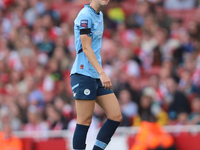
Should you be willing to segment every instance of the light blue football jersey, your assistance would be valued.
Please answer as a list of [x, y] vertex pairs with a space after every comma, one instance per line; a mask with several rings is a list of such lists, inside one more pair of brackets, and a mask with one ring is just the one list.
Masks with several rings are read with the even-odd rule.
[[92, 31], [87, 35], [90, 36], [92, 38], [92, 42], [91, 47], [92, 48], [99, 63], [102, 66], [100, 51], [102, 43], [102, 38], [104, 26], [103, 25], [103, 13], [101, 12], [98, 14], [89, 4], [85, 4], [84, 7], [79, 13], [74, 22], [74, 28], [75, 42], [76, 54], [77, 52], [76, 58], [71, 70], [71, 75], [76, 73], [80, 74], [94, 78], [100, 78], [99, 74], [98, 73], [91, 64], [86, 56], [82, 50], [82, 46], [80, 37], [81, 31]]

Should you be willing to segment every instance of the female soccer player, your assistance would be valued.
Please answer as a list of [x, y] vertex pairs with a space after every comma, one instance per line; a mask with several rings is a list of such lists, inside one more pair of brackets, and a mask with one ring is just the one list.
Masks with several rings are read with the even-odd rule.
[[71, 71], [71, 84], [75, 101], [76, 108], [77, 114], [77, 123], [73, 139], [73, 150], [85, 150], [86, 146], [85, 142], [88, 129], [91, 123], [95, 102], [104, 110], [108, 118], [101, 128], [97, 136], [96, 142], [92, 150], [101, 150], [105, 149], [116, 129], [119, 125], [122, 119], [120, 108], [117, 100], [112, 90], [112, 83], [103, 70], [101, 64], [101, 59], [100, 52], [102, 40], [103, 30], [103, 15], [101, 11], [102, 7], [108, 4], [109, 0], [91, 0], [90, 4], [85, 4], [83, 9], [79, 13], [77, 17], [74, 22], [75, 43], [77, 55]]

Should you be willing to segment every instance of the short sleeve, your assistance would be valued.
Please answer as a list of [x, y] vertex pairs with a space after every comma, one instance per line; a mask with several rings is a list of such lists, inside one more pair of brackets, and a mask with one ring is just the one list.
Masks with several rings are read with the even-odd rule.
[[90, 34], [91, 33], [92, 23], [92, 19], [91, 19], [89, 14], [82, 14], [77, 18], [76, 23], [76, 25], [78, 25], [80, 32], [81, 36], [83, 34]]

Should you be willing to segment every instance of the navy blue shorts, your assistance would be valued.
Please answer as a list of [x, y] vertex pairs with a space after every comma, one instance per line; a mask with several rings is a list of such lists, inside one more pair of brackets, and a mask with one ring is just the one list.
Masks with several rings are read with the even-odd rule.
[[92, 77], [82, 75], [80, 74], [74, 74], [72, 75], [71, 76], [71, 85], [73, 93], [74, 99], [89, 100], [95, 100], [97, 96], [105, 95], [108, 94], [113, 93], [113, 89], [107, 90], [103, 87], [101, 82], [100, 79], [90, 78]]

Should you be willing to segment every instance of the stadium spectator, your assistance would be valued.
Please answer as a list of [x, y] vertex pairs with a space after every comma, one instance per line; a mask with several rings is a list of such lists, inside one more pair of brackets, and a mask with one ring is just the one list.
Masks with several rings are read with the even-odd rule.
[[166, 79], [166, 85], [168, 92], [166, 96], [165, 94], [165, 103], [168, 107], [168, 111], [170, 119], [174, 119], [179, 118], [179, 114], [181, 116], [183, 116], [182, 113], [187, 114], [191, 113], [190, 112], [190, 107], [189, 102], [186, 96], [181, 92], [177, 90], [177, 87], [178, 79], [172, 78], [174, 77], [170, 77]]
[[123, 10], [118, 3], [113, 3], [112, 8], [109, 8], [107, 11], [107, 15], [110, 20], [111, 28], [115, 28], [116, 27], [118, 23], [124, 22], [125, 18], [125, 14]]
[[28, 104], [27, 100], [27, 96], [25, 95], [20, 95], [17, 100], [17, 104], [19, 108], [19, 117], [22, 123], [22, 124], [26, 124], [28, 122], [27, 115]]
[[192, 113], [190, 114], [188, 119], [190, 120], [188, 120], [189, 124], [193, 124], [192, 125], [198, 124], [199, 126], [200, 122], [200, 97], [198, 96], [196, 96], [196, 98], [195, 96], [191, 102], [191, 105]]
[[185, 96], [189, 96], [191, 95], [198, 92], [198, 91], [197, 87], [192, 84], [190, 78], [191, 80], [191, 73], [189, 71], [185, 70], [183, 70], [180, 74], [180, 81], [178, 85], [179, 90], [184, 93], [187, 95]]
[[24, 127], [23, 129], [25, 132], [26, 130], [29, 135], [33, 135], [34, 131], [41, 131], [40, 135], [41, 137], [46, 138], [47, 136], [46, 132], [47, 132], [49, 128], [47, 124], [48, 123], [46, 123], [42, 120], [42, 116], [41, 115], [38, 111], [37, 107], [33, 105], [32, 105], [28, 107], [28, 112], [27, 116], [28, 118], [28, 122]]
[[163, 2], [161, 0], [159, 3], [158, 1], [155, 5], [155, 15], [158, 22], [158, 25], [162, 28], [166, 29], [168, 32], [170, 29], [170, 27], [172, 22], [172, 18], [169, 17], [166, 12], [163, 6]]
[[11, 125], [9, 122], [3, 124], [3, 129], [0, 133], [0, 150], [21, 150], [23, 149], [21, 140], [19, 139], [14, 135], [13, 136]]
[[125, 75], [127, 82], [129, 79], [130, 78], [138, 78], [140, 75], [140, 69], [138, 64], [135, 60], [131, 60], [131, 52], [128, 50], [122, 50], [122, 48], [119, 52], [119, 61], [118, 65], [120, 66], [117, 66], [121, 68], [119, 69], [124, 73], [124, 77]]
[[46, 120], [48, 124], [50, 130], [59, 130], [66, 129], [66, 126], [63, 125], [66, 123], [62, 122], [61, 118], [62, 116], [59, 111], [56, 110], [53, 105], [49, 104], [46, 106], [45, 115], [46, 113], [47, 120]]
[[131, 100], [131, 95], [129, 90], [125, 89], [124, 89], [120, 91], [119, 96], [119, 103], [121, 108], [122, 114], [129, 118], [133, 117], [137, 114], [138, 108], [137, 104]]
[[34, 79], [33, 77], [30, 77], [29, 82], [28, 88], [29, 88], [30, 93], [28, 97], [28, 101], [30, 105], [34, 105], [40, 108], [41, 109], [45, 108], [44, 107], [44, 94], [39, 88], [37, 84], [38, 84]]
[[137, 5], [136, 10], [134, 13], [129, 16], [128, 21], [128, 26], [133, 27], [139, 27], [139, 28], [143, 26], [145, 21], [144, 22], [144, 18], [148, 15], [153, 13], [153, 8], [151, 3], [147, 1], [139, 1]]
[[156, 120], [157, 123], [161, 125], [164, 125], [168, 123], [168, 118], [167, 113], [163, 110], [162, 109], [155, 101], [155, 91], [154, 89], [150, 87], [147, 87], [143, 89], [143, 92], [140, 101], [138, 113], [133, 119], [133, 126], [139, 126], [142, 121], [146, 121], [153, 116]]
[[[13, 103], [9, 100], [11, 100], [10, 97], [7, 99], [5, 99], [9, 101], [7, 101], [7, 105], [2, 106], [0, 110], [0, 128], [3, 128], [3, 125], [9, 123], [12, 129], [12, 131], [20, 131], [21, 129], [21, 122], [18, 117], [16, 113], [18, 113], [18, 110], [15, 103]], [[15, 109], [14, 107], [15, 110], [16, 108], [16, 111], [14, 110], [13, 111], [13, 107], [10, 105], [14, 105]]]

